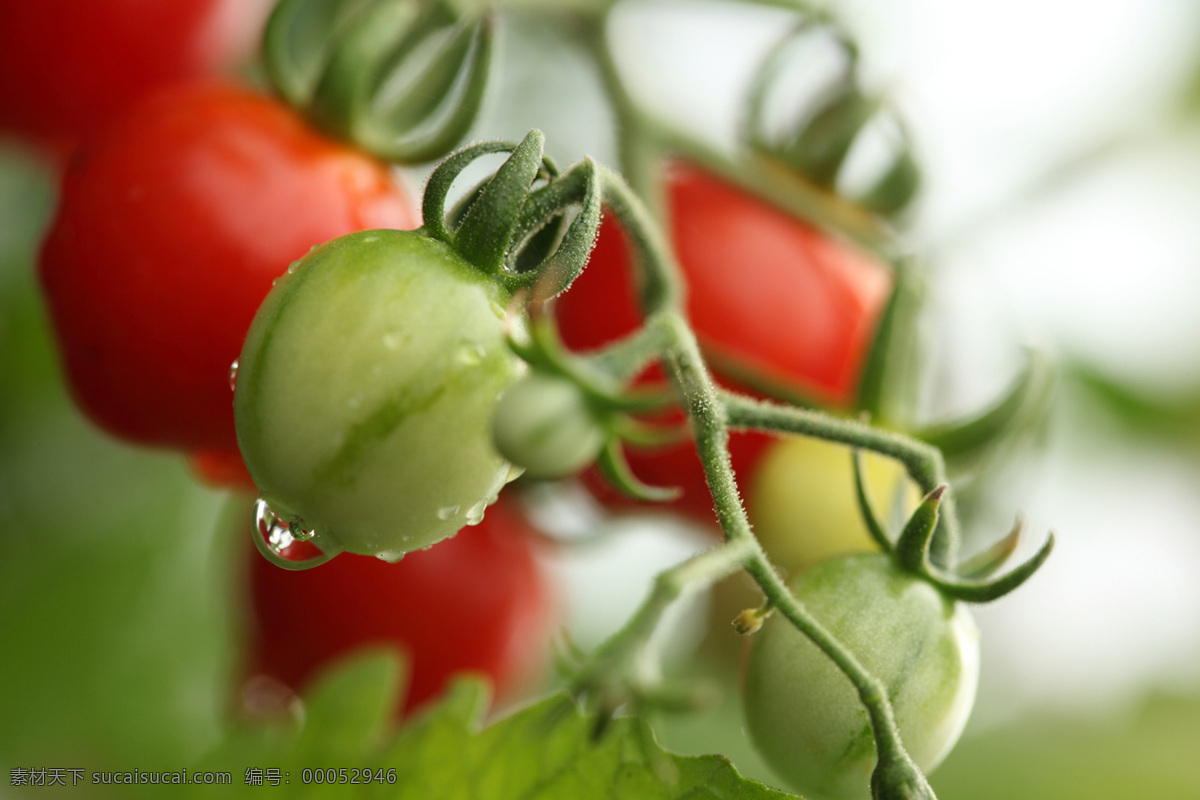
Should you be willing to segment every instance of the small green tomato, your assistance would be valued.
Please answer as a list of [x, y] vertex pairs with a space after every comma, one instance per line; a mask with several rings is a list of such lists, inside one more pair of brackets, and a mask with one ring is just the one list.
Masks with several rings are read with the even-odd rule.
[[280, 279], [257, 313], [240, 356], [234, 403], [239, 445], [251, 474], [274, 513], [313, 532], [324, 547], [391, 558], [432, 545], [480, 519], [511, 473], [511, 466], [493, 447], [490, 422], [498, 398], [524, 368], [507, 344], [504, 328], [505, 289], [439, 242], [412, 231], [374, 230], [341, 237], [312, 250]]
[[[941, 595], [932, 585], [902, 570], [885, 554], [865, 553], [834, 558], [804, 572], [789, 584], [798, 599], [886, 688], [905, 749], [921, 770], [930, 771], [944, 758], [960, 735], [973, 705], [979, 670], [978, 631], [966, 607]], [[870, 719], [849, 679], [778, 611], [755, 637], [746, 662], [743, 686], [748, 733], [767, 762], [799, 791], [811, 800], [865, 800], [870, 797], [869, 783], [877, 758]]]
[[536, 371], [524, 377], [511, 386], [501, 399], [494, 420], [495, 443], [500, 453], [515, 464], [525, 469], [525, 474], [533, 478], [548, 479], [565, 477], [577, 473], [596, 459], [608, 436], [603, 418], [580, 387], [566, 377]]

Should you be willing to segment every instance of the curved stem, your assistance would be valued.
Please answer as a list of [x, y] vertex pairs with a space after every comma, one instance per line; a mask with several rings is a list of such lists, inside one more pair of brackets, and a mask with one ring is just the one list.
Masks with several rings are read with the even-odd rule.
[[[732, 427], [817, 437], [885, 455], [901, 462], [925, 495], [947, 482], [942, 454], [937, 448], [903, 435], [871, 426], [860, 421], [835, 417], [819, 412], [746, 397], [723, 390], [721, 394]], [[961, 534], [952, 491], [947, 491], [942, 500], [939, 534], [934, 540], [930, 553], [931, 562], [939, 566], [948, 567], [953, 565]]]
[[[855, 687], [870, 716], [878, 753], [893, 758], [906, 758], [886, 689], [837, 638], [825, 629], [792, 594], [769, 561], [754, 534], [739, 495], [727, 445], [733, 396], [718, 390], [706, 370], [695, 336], [681, 315], [670, 309], [659, 311], [647, 320], [647, 328], [661, 330], [670, 342], [663, 355], [689, 417], [697, 447], [716, 506], [718, 518], [725, 533], [725, 545], [695, 557], [660, 575], [652, 592], [628, 624], [610, 642], [611, 652], [630, 657], [639, 650], [658, 624], [667, 606], [691, 583], [715, 581], [741, 567], [746, 569], [759, 585], [767, 599], [835, 663]], [[889, 433], [875, 444], [892, 443]]]

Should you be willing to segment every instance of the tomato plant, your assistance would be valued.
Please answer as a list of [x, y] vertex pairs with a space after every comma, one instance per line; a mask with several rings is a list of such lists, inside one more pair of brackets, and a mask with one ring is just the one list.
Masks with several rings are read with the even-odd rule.
[[416, 222], [410, 199], [381, 163], [320, 137], [278, 102], [229, 85], [202, 83], [170, 88], [147, 98], [75, 155], [63, 179], [60, 205], [40, 255], [41, 280], [71, 389], [80, 406], [99, 426], [134, 443], [227, 454], [237, 467], [229, 372], [257, 307], [287, 264], [321, 242], [346, 232], [376, 227], [413, 227]]
[[412, 553], [394, 565], [372, 558], [342, 557], [314, 570], [294, 572], [277, 568], [255, 554], [250, 569], [250, 596], [252, 611], [250, 666], [297, 689], [327, 664], [357, 648], [379, 643], [401, 647], [408, 659], [409, 685], [402, 709], [408, 711], [438, 695], [455, 672], [474, 671], [490, 676], [500, 697], [522, 688], [535, 676], [546, 655], [549, 630], [553, 621], [551, 592], [537, 558], [535, 533], [515, 503], [503, 499], [490, 509], [485, 520], [426, 552]]
[[[852, 406], [861, 370], [892, 288], [891, 269], [862, 252], [697, 167], [677, 162], [667, 172], [667, 201], [672, 241], [687, 284], [686, 311], [719, 381], [736, 388], [748, 377], [838, 406]], [[557, 315], [564, 342], [576, 349], [596, 348], [634, 330], [641, 321], [629, 249], [620, 228], [607, 218], [587, 269], [570, 291], [557, 300]], [[685, 490], [678, 506], [698, 518], [713, 519], [700, 463], [690, 442], [670, 449], [631, 451], [630, 462], [638, 476], [651, 483], [682, 486]], [[730, 445], [736, 472], [747, 475], [768, 440], [757, 434], [735, 435]]]
[[62, 146], [87, 139], [113, 117], [155, 87], [216, 74], [249, 55], [270, 5], [266, 0], [46, 0], [40, 2], [5, 0], [0, 5], [0, 129], [11, 130], [45, 144]]
[[265, 299], [245, 340], [235, 396], [238, 440], [248, 468], [275, 514], [321, 536], [324, 547], [393, 558], [427, 547], [480, 520], [513, 471], [492, 445], [492, 416], [498, 398], [524, 366], [508, 346], [504, 329], [506, 289], [441, 242], [412, 231], [376, 230], [342, 236], [312, 251], [292, 267]]
[[[858, 659], [862, 666], [886, 687], [905, 749], [923, 771], [937, 766], [962, 732], [974, 700], [979, 667], [978, 632], [966, 607], [941, 595], [933, 586], [898, 567], [888, 555], [871, 553], [850, 555], [824, 562], [795, 578], [789, 586], [803, 606]], [[746, 721], [751, 738], [769, 764], [800, 791], [821, 798], [867, 798], [876, 752], [869, 716], [852, 684], [830, 659], [777, 612], [756, 636], [749, 651], [743, 678]]]

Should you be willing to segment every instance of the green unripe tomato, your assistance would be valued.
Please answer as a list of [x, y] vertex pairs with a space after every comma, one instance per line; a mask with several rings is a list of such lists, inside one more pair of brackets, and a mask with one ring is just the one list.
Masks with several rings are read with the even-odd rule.
[[510, 474], [510, 465], [493, 447], [490, 423], [497, 400], [524, 368], [507, 344], [504, 327], [505, 290], [441, 242], [407, 231], [375, 230], [339, 237], [311, 251], [280, 279], [257, 312], [240, 357], [234, 399], [239, 446], [254, 480], [276, 515], [317, 533], [317, 541], [355, 553], [394, 558], [431, 545], [480, 520]]
[[500, 453], [514, 464], [525, 469], [525, 475], [543, 479], [560, 478], [575, 474], [594, 461], [606, 441], [608, 434], [602, 417], [579, 386], [565, 377], [536, 371], [520, 379], [507, 390], [497, 406], [493, 429], [496, 446]]
[[[931, 770], [944, 758], [960, 735], [973, 705], [979, 670], [979, 633], [966, 607], [941, 595], [933, 586], [900, 568], [886, 554], [864, 553], [831, 559], [801, 574], [789, 584], [798, 599], [887, 689], [905, 750], [923, 771]], [[777, 611], [756, 635], [747, 658], [743, 686], [748, 733], [767, 762], [806, 797], [816, 800], [865, 800], [870, 797], [869, 781], [876, 762], [873, 733], [867, 712], [847, 676]]]

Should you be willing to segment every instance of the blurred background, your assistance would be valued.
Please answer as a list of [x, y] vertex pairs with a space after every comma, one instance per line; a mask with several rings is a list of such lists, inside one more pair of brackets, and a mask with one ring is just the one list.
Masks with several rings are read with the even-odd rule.
[[[897, 101], [910, 126], [926, 180], [905, 243], [928, 271], [926, 410], [932, 420], [982, 406], [1013, 378], [1029, 344], [1055, 355], [1063, 371], [1046, 435], [989, 477], [987, 497], [970, 521], [999, 536], [1021, 509], [1029, 521], [1030, 549], [1052, 528], [1059, 547], [1042, 572], [1019, 592], [975, 613], [983, 635], [983, 673], [977, 711], [963, 740], [932, 780], [943, 798], [1200, 799], [1200, 276], [1200, 5], [1186, 0], [1018, 0], [998, 6], [937, 0], [833, 4], [859, 43], [865, 75]], [[212, 745], [228, 707], [242, 633], [238, 580], [243, 552], [219, 523], [225, 498], [194, 483], [178, 457], [131, 449], [95, 431], [73, 410], [62, 386], [33, 277], [33, 256], [54, 204], [54, 167], [15, 141], [0, 140], [0, 625], [0, 769], [45, 763], [137, 763], [178, 768]], [[762, 54], [787, 26], [787, 12], [707, 2], [647, 2], [623, 5], [610, 29], [622, 71], [642, 101], [718, 147], [732, 146], [741, 94]], [[475, 137], [515, 137], [534, 124], [546, 131], [550, 150], [566, 162], [588, 153], [613, 164], [615, 151], [596, 78], [572, 44], [551, 37], [533, 15], [508, 16], [497, 94]], [[650, 574], [692, 551], [701, 540], [682, 527], [624, 521], [606, 544], [558, 557], [568, 627], [583, 645], [594, 643], [624, 619]], [[775, 782], [742, 739], [734, 696], [707, 713], [662, 721], [659, 735], [677, 750], [726, 752], [745, 773]], [[705, 605], [701, 597], [684, 610], [672, 652], [680, 662], [697, 646]], [[567, 528], [595, 522], [575, 505]]]

